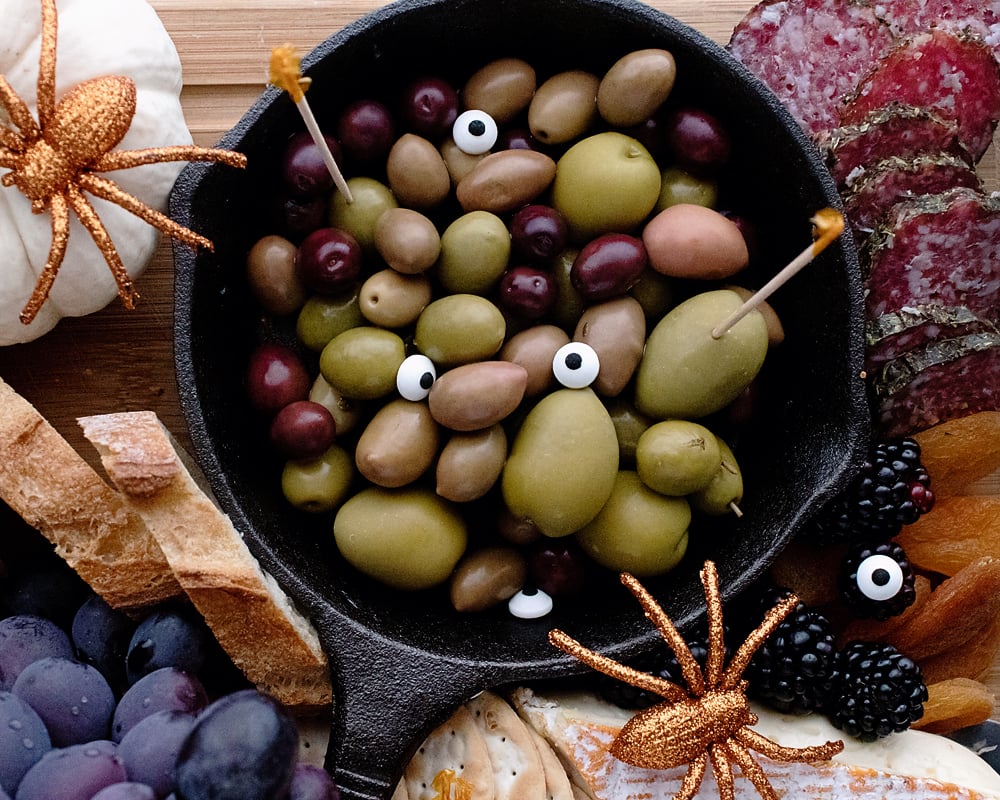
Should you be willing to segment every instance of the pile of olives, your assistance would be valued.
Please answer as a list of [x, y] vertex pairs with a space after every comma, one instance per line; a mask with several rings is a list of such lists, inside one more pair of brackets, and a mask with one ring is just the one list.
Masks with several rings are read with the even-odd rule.
[[248, 399], [269, 425], [271, 444], [285, 461], [281, 485], [287, 501], [306, 512], [332, 514], [335, 543], [346, 561], [396, 590], [422, 589], [450, 583], [451, 603], [460, 611], [479, 611], [506, 601], [517, 616], [545, 614], [550, 598], [581, 591], [592, 565], [642, 576], [659, 575], [675, 567], [686, 551], [693, 510], [710, 515], [738, 514], [744, 485], [733, 450], [709, 427], [744, 404], [769, 347], [781, 340], [781, 326], [769, 308], [752, 311], [719, 336], [712, 330], [742, 304], [748, 290], [723, 283], [748, 265], [753, 247], [752, 225], [740, 214], [716, 209], [732, 149], [729, 131], [707, 110], [670, 103], [677, 67], [669, 51], [650, 49], [626, 53], [601, 76], [572, 69], [540, 78], [530, 63], [510, 56], [487, 63], [457, 88], [436, 77], [421, 77], [390, 98], [360, 98], [339, 111], [326, 142], [348, 177], [351, 199], [335, 190], [319, 149], [305, 133], [291, 138], [283, 155], [275, 230], [256, 242], [246, 258], [249, 285], [266, 314], [295, 320], [297, 347], [271, 342], [257, 347], [248, 366]]

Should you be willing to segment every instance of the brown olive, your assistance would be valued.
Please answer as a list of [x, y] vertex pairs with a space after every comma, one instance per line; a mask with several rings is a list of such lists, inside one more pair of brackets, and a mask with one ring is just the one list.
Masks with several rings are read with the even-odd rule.
[[441, 243], [440, 236], [433, 222], [423, 214], [413, 209], [405, 208], [393, 208], [385, 211], [378, 219], [375, 230], [375, 247], [388, 266], [401, 273], [410, 274], [418, 274], [426, 271], [435, 264], [440, 253]]
[[507, 600], [523, 587], [527, 573], [524, 557], [516, 549], [503, 547], [484, 548], [468, 555], [459, 563], [451, 579], [450, 596], [453, 607], [460, 612], [482, 611]]
[[570, 341], [569, 337], [564, 330], [554, 325], [542, 324], [527, 328], [510, 337], [499, 353], [499, 358], [523, 366], [528, 374], [525, 396], [530, 397], [536, 396], [555, 387], [556, 382], [552, 369], [552, 361], [558, 349]]
[[571, 70], [551, 76], [537, 89], [528, 109], [528, 121], [531, 132], [539, 141], [548, 144], [559, 144], [569, 142], [585, 133], [597, 117], [597, 96], [600, 79], [593, 74], [580, 70]]
[[480, 154], [470, 154], [459, 148], [452, 137], [448, 137], [441, 145], [439, 149], [450, 176], [452, 185], [456, 186], [485, 157], [486, 153]]
[[449, 370], [439, 377], [431, 388], [427, 401], [432, 416], [436, 422], [449, 429], [459, 431], [473, 431], [492, 426], [505, 418], [517, 408], [524, 395], [527, 378], [527, 371], [519, 365], [499, 360], [465, 364]]
[[372, 483], [388, 488], [397, 488], [413, 482], [432, 465], [437, 454], [439, 435], [438, 427], [431, 417], [426, 403], [398, 398], [389, 402], [376, 413], [360, 436], [355, 449], [355, 460], [359, 472]]
[[507, 453], [507, 439], [503, 428], [498, 424], [479, 431], [452, 434], [439, 455], [436, 470], [436, 491], [438, 495], [454, 502], [467, 502], [483, 496], [493, 487], [500, 475]]
[[417, 209], [430, 208], [439, 204], [449, 195], [451, 188], [451, 179], [446, 165], [437, 148], [428, 140], [410, 132], [400, 137], [390, 151], [386, 165], [386, 169], [389, 185], [399, 204]]
[[600, 371], [592, 386], [597, 393], [607, 397], [614, 397], [621, 393], [632, 377], [642, 356], [645, 340], [646, 326], [644, 312], [639, 302], [631, 297], [619, 297], [589, 307], [580, 318], [574, 333], [574, 340], [588, 344], [596, 351], [600, 362]]
[[549, 187], [556, 175], [556, 163], [548, 155], [532, 150], [507, 150], [488, 154], [459, 183], [456, 189], [456, 195], [464, 211], [483, 210], [499, 214], [512, 211], [534, 199]]
[[488, 114], [499, 124], [508, 122], [529, 106], [536, 88], [537, 80], [534, 68], [524, 60], [516, 58], [501, 58], [487, 64], [470, 76], [462, 90], [463, 102], [466, 108], [484, 111]]
[[516, 546], [524, 546], [540, 540], [543, 535], [536, 525], [528, 518], [515, 514], [504, 506], [498, 515], [496, 523], [498, 534], [506, 541]]
[[674, 57], [666, 50], [651, 48], [631, 52], [619, 59], [607, 72], [602, 79], [597, 93], [597, 106], [600, 114], [609, 124], [620, 127], [630, 127], [641, 123], [650, 118], [665, 101], [671, 92], [675, 82], [677, 71]]
[[358, 300], [360, 309], [365, 318], [374, 325], [385, 328], [399, 328], [412, 324], [431, 300], [432, 294], [431, 284], [426, 276], [402, 274], [392, 269], [384, 269], [370, 276], [361, 287]]
[[246, 266], [249, 285], [255, 297], [268, 313], [280, 316], [295, 313], [306, 300], [306, 291], [297, 273], [296, 266], [297, 246], [283, 237], [275, 235], [266, 235], [256, 242], [248, 253]]
[[[755, 306], [763, 315], [767, 328], [769, 346], [775, 346], [782, 343], [785, 337], [782, 323], [774, 309], [768, 302], [764, 301]], [[732, 285], [725, 285], [724, 288], [734, 291], [745, 301], [752, 297], [754, 292], [746, 288]]]

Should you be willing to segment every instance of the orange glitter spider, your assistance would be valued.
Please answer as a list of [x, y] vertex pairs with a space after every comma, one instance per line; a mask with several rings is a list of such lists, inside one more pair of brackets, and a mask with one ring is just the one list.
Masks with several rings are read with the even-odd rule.
[[588, 649], [556, 628], [549, 633], [550, 643], [596, 670], [631, 685], [661, 695], [666, 701], [637, 713], [622, 728], [610, 748], [611, 755], [636, 767], [659, 770], [689, 765], [675, 800], [689, 800], [697, 793], [710, 762], [722, 800], [734, 800], [735, 792], [732, 764], [737, 765], [764, 800], [778, 800], [778, 796], [751, 750], [756, 751], [775, 761], [812, 762], [827, 760], [844, 749], [842, 740], [804, 748], [783, 747], [750, 728], [758, 720], [746, 701], [746, 683], [742, 676], [755, 652], [799, 602], [793, 595], [773, 607], [737, 651], [727, 667], [724, 662], [722, 605], [715, 564], [708, 560], [700, 574], [707, 602], [709, 640], [707, 662], [703, 672], [668, 616], [638, 581], [627, 573], [621, 576], [622, 583], [637, 597], [643, 609], [677, 657], [687, 689], [665, 679], [634, 669]]
[[30, 201], [34, 214], [50, 210], [52, 239], [47, 261], [19, 318], [23, 324], [30, 324], [46, 300], [64, 258], [69, 236], [69, 212], [73, 211], [94, 240], [114, 276], [123, 305], [131, 311], [139, 297], [104, 224], [83, 192], [113, 202], [161, 231], [189, 245], [212, 249], [212, 243], [147, 205], [98, 173], [172, 161], [217, 161], [240, 169], [246, 166], [246, 156], [231, 151], [193, 146], [173, 146], [113, 152], [130, 127], [136, 111], [136, 86], [130, 78], [111, 74], [79, 83], [56, 104], [55, 93], [57, 18], [55, 0], [41, 0], [42, 35], [37, 89], [38, 122], [4, 76], [0, 74], [0, 102], [17, 130], [0, 123], [0, 167], [11, 169], [0, 180], [5, 187], [16, 186]]

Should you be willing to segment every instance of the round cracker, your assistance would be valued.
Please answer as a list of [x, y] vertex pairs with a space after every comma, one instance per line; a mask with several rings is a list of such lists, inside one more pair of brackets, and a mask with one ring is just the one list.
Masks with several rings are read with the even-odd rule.
[[493, 771], [495, 800], [546, 800], [546, 784], [542, 762], [526, 725], [507, 702], [492, 692], [483, 692], [466, 704], [485, 739]]
[[494, 800], [494, 778], [489, 753], [484, 736], [469, 710], [461, 705], [446, 722], [434, 730], [424, 741], [405, 768], [403, 778], [409, 800], [435, 800], [443, 793], [441, 783], [450, 770], [453, 785], [445, 795], [448, 800], [454, 800], [462, 795], [461, 789], [468, 789], [475, 800]]

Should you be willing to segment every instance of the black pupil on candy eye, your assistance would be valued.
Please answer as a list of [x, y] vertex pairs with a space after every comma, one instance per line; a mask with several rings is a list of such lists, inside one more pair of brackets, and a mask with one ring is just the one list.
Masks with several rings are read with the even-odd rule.
[[482, 136], [486, 131], [486, 124], [481, 120], [474, 120], [468, 123], [468, 132], [474, 136]]
[[419, 381], [419, 385], [424, 389], [429, 389], [433, 385], [434, 381], [434, 375], [430, 372], [425, 372], [420, 375]]
[[582, 356], [578, 353], [570, 353], [565, 358], [565, 363], [566, 367], [572, 370], [576, 370], [581, 368], [583, 361]]
[[871, 578], [872, 582], [877, 586], [884, 586], [888, 584], [891, 577], [888, 571], [884, 569], [877, 569], [872, 573]]

